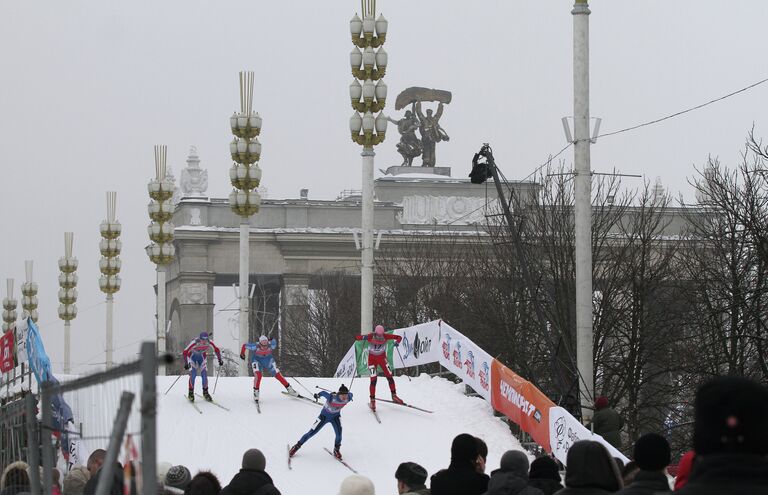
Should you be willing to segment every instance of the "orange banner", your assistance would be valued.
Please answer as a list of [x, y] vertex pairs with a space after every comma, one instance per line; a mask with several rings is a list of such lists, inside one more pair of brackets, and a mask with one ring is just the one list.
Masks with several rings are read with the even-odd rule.
[[491, 403], [493, 408], [507, 416], [529, 434], [535, 442], [544, 448], [547, 452], [551, 452], [549, 428], [549, 408], [556, 405], [537, 388], [502, 364], [495, 358], [492, 363], [491, 384]]

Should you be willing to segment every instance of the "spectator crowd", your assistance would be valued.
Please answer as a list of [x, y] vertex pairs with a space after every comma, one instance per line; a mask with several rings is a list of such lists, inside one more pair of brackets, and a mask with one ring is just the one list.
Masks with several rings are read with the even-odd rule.
[[[719, 377], [701, 386], [696, 395], [692, 450], [681, 457], [675, 479], [666, 471], [671, 462], [670, 446], [664, 436], [651, 432], [642, 435], [632, 445], [632, 460], [626, 465], [613, 457], [602, 443], [591, 440], [576, 441], [568, 450], [564, 475], [559, 464], [553, 457], [543, 456], [531, 460], [527, 453], [516, 450], [506, 451], [499, 460], [499, 467], [487, 474], [488, 448], [483, 440], [465, 433], [455, 437], [451, 443], [449, 466], [429, 476], [427, 470], [416, 462], [402, 462], [393, 474], [392, 486], [378, 486], [379, 494], [420, 495], [651, 495], [669, 493], [685, 495], [736, 494], [768, 494], [768, 387], [740, 377]], [[266, 459], [261, 451], [254, 448], [244, 453], [240, 470], [224, 487], [215, 474], [204, 470], [193, 475], [185, 466], [162, 463], [158, 466], [158, 494], [214, 495], [277, 495], [281, 493], [266, 470]], [[89, 457], [86, 466], [73, 466], [61, 480], [59, 471], [54, 470], [52, 483], [54, 495], [94, 495], [103, 467], [106, 451], [97, 449]], [[15, 462], [5, 467], [0, 478], [0, 495], [20, 495], [30, 492], [29, 466], [22, 462]], [[366, 476], [352, 475], [342, 481], [337, 495], [375, 495], [377, 489]], [[129, 479], [133, 470], [116, 464], [110, 494], [119, 495], [135, 487], [135, 480]], [[612, 430], [620, 423], [612, 414], [603, 414], [594, 423], [607, 423]], [[601, 401], [597, 410], [607, 410], [608, 403]], [[620, 437], [615, 436], [609, 439], [614, 446]]]

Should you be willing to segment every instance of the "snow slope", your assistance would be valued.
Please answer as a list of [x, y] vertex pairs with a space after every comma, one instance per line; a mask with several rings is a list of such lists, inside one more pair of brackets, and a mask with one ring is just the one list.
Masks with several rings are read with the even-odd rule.
[[[195, 399], [203, 414], [198, 413], [185, 398], [187, 382], [183, 377], [168, 394], [164, 393], [176, 377], [158, 377], [158, 460], [188, 466], [194, 475], [199, 470], [212, 470], [225, 486], [239, 469], [243, 452], [249, 448], [260, 448], [268, 459], [266, 469], [284, 495], [311, 493], [321, 495], [337, 495], [340, 482], [352, 472], [324, 451], [323, 446], [332, 449], [334, 441], [333, 428], [328, 425], [304, 445], [294, 458], [292, 472], [287, 468], [287, 444], [296, 442], [313, 425], [321, 407], [281, 395], [282, 386], [273, 378], [263, 378], [261, 386], [261, 414], [257, 413], [252, 397], [252, 378], [219, 378], [214, 400], [232, 410], [225, 411], [199, 397]], [[372, 479], [379, 495], [397, 493], [394, 472], [400, 462], [413, 461], [425, 467], [430, 475], [449, 464], [451, 440], [458, 434], [466, 432], [484, 439], [489, 447], [488, 472], [498, 467], [500, 456], [508, 449], [521, 449], [520, 444], [500, 419], [494, 417], [490, 405], [480, 398], [468, 397], [463, 394], [463, 387], [444, 379], [422, 375], [409, 382], [406, 377], [397, 377], [398, 394], [407, 402], [436, 412], [430, 414], [379, 402], [378, 409], [382, 424], [378, 424], [367, 407], [369, 379], [356, 379], [352, 389], [356, 399], [342, 411], [343, 441], [341, 450], [345, 460], [360, 473]], [[299, 378], [301, 383], [314, 392], [316, 385], [336, 389], [342, 382], [337, 378]], [[379, 379], [378, 396], [390, 398], [385, 380]], [[303, 395], [310, 395], [292, 380], [293, 387]], [[208, 386], [213, 390], [213, 378]], [[199, 378], [196, 391], [200, 393]]]

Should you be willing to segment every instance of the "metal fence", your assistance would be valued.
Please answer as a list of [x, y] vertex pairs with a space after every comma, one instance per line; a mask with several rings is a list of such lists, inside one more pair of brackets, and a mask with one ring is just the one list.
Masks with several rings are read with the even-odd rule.
[[[72, 396], [112, 382], [118, 388], [123, 388], [127, 377], [137, 378], [140, 382], [138, 411], [140, 416], [139, 426], [141, 469], [141, 485], [137, 487], [144, 495], [157, 495], [156, 424], [156, 377], [158, 362], [154, 342], [142, 343], [140, 357], [137, 361], [116, 366], [106, 371], [86, 376], [61, 384], [50, 382], [43, 383], [40, 390], [41, 421], [26, 421], [27, 434], [27, 462], [32, 466], [39, 466], [42, 457], [42, 480], [38, 469], [30, 469], [31, 493], [35, 495], [42, 493], [52, 493], [52, 471], [57, 459], [56, 436], [62, 434], [81, 435], [87, 428], [80, 427], [75, 431], [64, 431], [56, 426], [53, 419], [54, 401], [57, 396]], [[112, 411], [101, 405], [103, 413], [114, 417], [108, 437], [107, 453], [99, 475], [99, 480], [96, 490], [97, 495], [105, 494], [109, 492], [126, 431], [136, 393], [129, 390], [121, 390], [116, 410]], [[34, 417], [34, 400], [32, 395], [28, 395], [25, 402], [26, 417]]]

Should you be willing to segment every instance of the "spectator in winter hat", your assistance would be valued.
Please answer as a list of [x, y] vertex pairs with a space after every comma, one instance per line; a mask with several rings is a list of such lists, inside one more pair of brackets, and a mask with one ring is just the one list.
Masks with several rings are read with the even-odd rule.
[[681, 458], [678, 464], [677, 475], [674, 484], [674, 490], [680, 490], [687, 483], [690, 476], [695, 458], [695, 451], [692, 450], [685, 453]]
[[603, 495], [615, 492], [623, 487], [622, 480], [615, 462], [604, 445], [598, 442], [589, 440], [581, 440], [574, 443], [568, 451], [566, 461], [565, 489], [559, 491], [557, 495]]
[[536, 459], [531, 463], [528, 477], [529, 477], [528, 485], [532, 487], [537, 488], [542, 491], [545, 495], [550, 495], [563, 488], [558, 464], [555, 460], [548, 456], [543, 456]]
[[478, 473], [483, 474], [485, 473], [488, 453], [488, 449], [487, 445], [483, 440], [476, 436], [475, 438], [477, 444], [478, 452], [478, 457], [476, 463], [476, 469]]
[[403, 495], [430, 495], [430, 490], [426, 488], [425, 484], [427, 477], [427, 472], [423, 467], [416, 463], [412, 462], [404, 462], [399, 465], [396, 471], [395, 476], [397, 483], [398, 494]]
[[24, 461], [16, 461], [5, 467], [0, 478], [0, 495], [14, 495], [30, 491], [30, 481], [28, 473], [29, 466]]
[[647, 433], [639, 438], [635, 443], [633, 456], [639, 470], [631, 484], [616, 494], [625, 495], [650, 495], [667, 493], [671, 492], [667, 478], [666, 469], [671, 460], [670, 446], [665, 438], [655, 433]]
[[695, 411], [693, 442], [696, 458], [688, 483], [677, 492], [683, 495], [716, 493], [763, 494], [768, 493], [768, 416], [768, 388], [754, 381], [739, 377], [718, 377], [702, 385], [697, 392], [694, 405]]
[[163, 461], [158, 463], [156, 472], [158, 481], [160, 484], [164, 485], [166, 475], [168, 471], [172, 466], [172, 464], [165, 461]]
[[480, 495], [487, 491], [489, 476], [476, 472], [476, 464], [479, 454], [476, 439], [471, 435], [465, 433], [455, 436], [451, 446], [451, 461], [449, 467], [438, 472], [431, 477], [430, 489], [433, 495]]
[[279, 491], [274, 485], [272, 478], [265, 472], [266, 460], [262, 452], [258, 449], [253, 448], [246, 451], [243, 456], [242, 461], [242, 468], [233, 478], [229, 484], [221, 491], [221, 495], [249, 495], [260, 489], [259, 495], [280, 495]]
[[166, 474], [165, 481], [166, 491], [172, 493], [183, 493], [191, 481], [191, 473], [188, 468], [182, 465], [177, 465], [170, 468]]
[[604, 396], [599, 396], [595, 402], [595, 410], [591, 424], [586, 427], [593, 429], [594, 433], [599, 435], [618, 450], [621, 450], [621, 444], [620, 431], [623, 426], [623, 419], [613, 408], [609, 407], [609, 402], [608, 398]]
[[527, 455], [521, 451], [513, 450], [509, 450], [503, 454], [500, 463], [500, 468], [492, 472], [488, 486], [487, 495], [543, 495], [539, 489], [528, 486], [528, 477], [529, 461]]
[[184, 491], [185, 495], [218, 495], [221, 491], [221, 485], [217, 477], [212, 473], [208, 471], [201, 471], [194, 476]]
[[83, 495], [85, 485], [90, 478], [90, 474], [87, 468], [81, 465], [76, 465], [71, 468], [64, 478], [62, 486], [62, 495]]
[[351, 475], [342, 481], [338, 495], [375, 495], [375, 489], [373, 484], [369, 478], [359, 475]]

